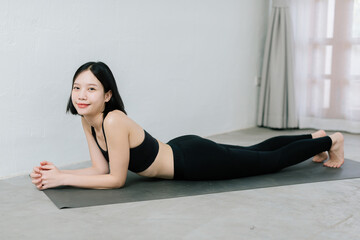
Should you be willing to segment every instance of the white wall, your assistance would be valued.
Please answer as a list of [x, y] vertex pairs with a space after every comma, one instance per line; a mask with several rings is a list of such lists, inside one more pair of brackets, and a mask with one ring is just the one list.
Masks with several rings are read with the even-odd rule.
[[155, 137], [165, 142], [176, 136], [190, 133], [205, 136], [255, 126], [256, 100], [257, 89], [254, 83], [254, 76], [259, 74], [268, 17], [268, 4], [266, 0], [249, 1], [245, 0], [151, 0], [105, 1], [85, 0], [79, 1], [49, 0], [0, 0], [0, 84], [0, 178], [30, 172], [33, 166], [44, 160], [49, 160], [60, 166], [89, 159], [86, 140], [83, 134], [79, 117], [65, 114], [66, 105], [70, 92], [73, 73], [83, 62], [101, 60], [109, 65], [115, 76], [129, 116], [140, 124]]

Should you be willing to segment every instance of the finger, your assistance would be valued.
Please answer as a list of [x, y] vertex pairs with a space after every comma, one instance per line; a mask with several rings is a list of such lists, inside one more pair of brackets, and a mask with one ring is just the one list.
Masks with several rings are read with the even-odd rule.
[[40, 178], [32, 178], [31, 181], [33, 183], [37, 183], [42, 181], [42, 179]]
[[44, 165], [40, 167], [42, 168], [40, 169], [45, 170], [49, 170], [53, 169], [53, 165]]
[[34, 184], [38, 184], [42, 182], [42, 179], [40, 178], [38, 179], [33, 179], [32, 182]]
[[44, 183], [42, 183], [40, 187], [40, 190], [43, 190], [47, 188], [47, 185]]
[[31, 178], [34, 178], [41, 177], [41, 174], [40, 173], [36, 173], [32, 172], [30, 175]]
[[43, 161], [42, 160], [41, 165], [53, 165], [53, 163], [48, 161]]
[[33, 170], [35, 172], [39, 172], [40, 171], [39, 167], [34, 167]]

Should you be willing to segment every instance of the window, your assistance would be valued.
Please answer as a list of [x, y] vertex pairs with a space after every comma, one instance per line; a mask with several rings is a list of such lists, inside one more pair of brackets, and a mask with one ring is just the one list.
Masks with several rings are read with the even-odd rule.
[[306, 105], [307, 115], [311, 117], [317, 117], [329, 119], [339, 119], [360, 120], [360, 0], [314, 0], [312, 17], [310, 38], [309, 66], [308, 85], [307, 87], [308, 91]]

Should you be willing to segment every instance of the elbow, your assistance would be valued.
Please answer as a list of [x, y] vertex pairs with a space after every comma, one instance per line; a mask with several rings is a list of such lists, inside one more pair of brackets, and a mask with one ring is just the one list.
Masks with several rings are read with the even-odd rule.
[[122, 183], [118, 184], [120, 183], [116, 183], [113, 187], [113, 189], [117, 189], [121, 188], [126, 184]]
[[117, 189], [121, 188], [126, 184], [124, 183], [115, 182], [111, 184], [103, 187], [93, 188], [96, 189]]
[[110, 174], [106, 174], [108, 177], [108, 188], [111, 189], [116, 189], [124, 187], [126, 180], [126, 176], [125, 176], [114, 174], [108, 173]]
[[126, 179], [122, 179], [118, 177], [114, 176], [110, 174], [107, 174], [103, 176], [105, 176], [107, 180], [102, 183], [101, 186], [96, 187], [95, 189], [117, 189], [122, 188], [125, 184]]
[[125, 180], [119, 179], [115, 179], [115, 180], [112, 186], [113, 189], [118, 189], [124, 187], [125, 183]]

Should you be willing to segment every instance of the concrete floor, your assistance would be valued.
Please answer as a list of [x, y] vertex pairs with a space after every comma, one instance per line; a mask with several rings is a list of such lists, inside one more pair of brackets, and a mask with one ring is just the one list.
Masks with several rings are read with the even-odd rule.
[[[60, 210], [48, 199], [46, 195], [33, 186], [28, 176], [21, 176], [0, 181], [0, 239], [127, 239], [277, 239], [322, 239], [351, 240], [360, 239], [360, 179], [345, 180], [297, 185], [239, 191], [170, 199], [128, 203]], [[275, 135], [308, 133], [312, 130], [282, 131], [275, 131], [267, 129], [252, 128], [215, 136], [209, 138], [218, 142], [243, 145], [249, 145]], [[360, 161], [360, 135], [344, 133], [345, 137], [345, 157], [353, 160]]]

